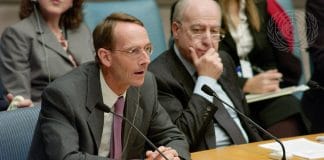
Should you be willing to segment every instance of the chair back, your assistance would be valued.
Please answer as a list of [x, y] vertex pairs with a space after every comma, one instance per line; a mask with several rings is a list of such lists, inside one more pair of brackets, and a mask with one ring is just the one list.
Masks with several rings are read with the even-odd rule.
[[24, 108], [11, 111], [4, 111], [0, 112], [0, 160], [26, 160], [28, 155], [29, 150], [33, 136], [35, 126], [38, 118], [39, 112], [41, 107], [35, 106], [36, 107]]
[[129, 14], [141, 20], [144, 24], [144, 25], [148, 32], [150, 40], [154, 46], [153, 53], [151, 60], [152, 60], [165, 50], [166, 50], [166, 42], [162, 22], [158, 7], [155, 0], [127, 0], [123, 1], [117, 1], [95, 2], [86, 2], [84, 5], [84, 20], [87, 25], [92, 32], [96, 25], [103, 21], [107, 16], [114, 12], [121, 12]]

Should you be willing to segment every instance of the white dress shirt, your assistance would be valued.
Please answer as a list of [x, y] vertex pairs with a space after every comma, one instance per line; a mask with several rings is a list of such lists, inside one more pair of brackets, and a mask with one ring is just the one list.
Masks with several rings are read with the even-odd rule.
[[[208, 95], [201, 90], [201, 87], [205, 84], [209, 86], [217, 93], [218, 97], [224, 101], [232, 106], [234, 106], [234, 105], [230, 99], [216, 80], [207, 76], [199, 76], [196, 81], [195, 87], [193, 93], [201, 96], [207, 99], [208, 101], [213, 102], [213, 97]], [[217, 122], [214, 121], [214, 125], [216, 141], [216, 147], [226, 146], [231, 144], [231, 142], [230, 138], [223, 128], [219, 126]], [[174, 43], [174, 49], [177, 55], [187, 70], [192, 76], [195, 81], [195, 77], [194, 75], [196, 71], [194, 66], [182, 57], [176, 45]], [[240, 129], [243, 135], [247, 142], [248, 142], [248, 137], [245, 131], [242, 126], [239, 117], [238, 118], [237, 113], [224, 104], [223, 104], [226, 109], [228, 112]]]
[[[103, 130], [100, 144], [99, 148], [98, 155], [104, 157], [108, 157], [110, 149], [110, 145], [111, 139], [112, 129], [113, 115], [110, 113], [104, 113], [104, 119]], [[101, 90], [103, 98], [103, 103], [107, 105], [111, 111], [114, 111], [114, 107], [113, 107], [119, 96], [114, 93], [111, 89], [106, 83], [103, 76], [102, 70], [100, 70], [100, 80]], [[126, 91], [123, 95], [125, 97], [126, 95]]]

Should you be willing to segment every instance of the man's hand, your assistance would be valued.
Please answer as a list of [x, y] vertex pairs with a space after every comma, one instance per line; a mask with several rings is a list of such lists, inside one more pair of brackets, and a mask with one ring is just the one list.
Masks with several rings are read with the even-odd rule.
[[[175, 150], [170, 147], [161, 146], [158, 148], [160, 152], [161, 152], [170, 160], [180, 160], [180, 159], [176, 150]], [[158, 151], [147, 151], [146, 154], [146, 160], [165, 160], [162, 155], [160, 155]]]
[[212, 78], [216, 80], [220, 77], [223, 71], [223, 65], [220, 58], [218, 53], [214, 48], [210, 48], [205, 54], [200, 57], [198, 57], [194, 49], [190, 47], [189, 49], [190, 51], [193, 63], [196, 68], [197, 73], [198, 75], [207, 76]]
[[270, 70], [265, 72], [264, 72], [257, 75], [247, 80], [243, 88], [243, 91], [247, 93], [266, 93], [268, 92], [280, 90], [279, 85], [281, 77], [282, 79], [282, 74], [276, 70]]

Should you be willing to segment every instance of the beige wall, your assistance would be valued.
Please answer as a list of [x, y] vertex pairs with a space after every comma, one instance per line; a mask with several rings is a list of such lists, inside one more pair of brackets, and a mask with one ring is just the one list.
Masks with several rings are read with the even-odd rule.
[[4, 4], [0, 3], [0, 36], [1, 34], [5, 28], [6, 27], [18, 21], [18, 13], [19, 7], [18, 5], [14, 3]]
[[[18, 21], [18, 17], [19, 5], [20, 0], [0, 0], [0, 35], [6, 27]], [[160, 9], [160, 13], [163, 21], [166, 39], [168, 39], [170, 35], [170, 28], [169, 23], [170, 7], [172, 3], [176, 1], [177, 0], [156, 0], [158, 4]], [[294, 4], [297, 8], [302, 8], [304, 5], [306, 0], [293, 0]], [[103, 0], [85, 0], [88, 1], [105, 1]], [[111, 0], [105, 0], [108, 1], [113, 1]]]
[[[0, 0], [0, 35], [6, 27], [12, 24], [13, 24], [19, 20], [18, 16], [19, 8], [19, 4], [20, 0]], [[169, 20], [170, 10], [169, 11], [170, 6], [175, 0], [157, 0], [158, 5], [159, 5], [161, 17], [162, 17], [166, 39], [168, 39], [170, 34]], [[102, 0], [91, 0], [93, 1], [104, 1]], [[89, 1], [91, 1], [90, 0], [86, 0]], [[108, 1], [110, 0], [106, 0]]]

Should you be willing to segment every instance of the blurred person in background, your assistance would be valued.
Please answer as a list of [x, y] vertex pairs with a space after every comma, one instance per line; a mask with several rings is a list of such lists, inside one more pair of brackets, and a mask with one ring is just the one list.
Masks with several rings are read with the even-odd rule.
[[[241, 87], [245, 93], [250, 93], [254, 94], [271, 92], [280, 90], [280, 81], [284, 76], [277, 70], [275, 56], [273, 47], [268, 39], [266, 30], [269, 17], [266, 6], [266, 1], [242, 0], [218, 0], [221, 6], [223, 13], [223, 27], [226, 32], [224, 40], [221, 41], [220, 46], [220, 50], [223, 50], [230, 54], [234, 61], [236, 66], [236, 71], [240, 78], [240, 83]], [[250, 103], [249, 105], [251, 112], [253, 118], [270, 132], [278, 137], [287, 137], [305, 134], [306, 130], [299, 100], [295, 97], [291, 95]]]
[[21, 21], [5, 29], [1, 37], [0, 56], [0, 74], [6, 76], [1, 76], [1, 79], [8, 92], [15, 96], [21, 96], [25, 98], [18, 106], [30, 106], [34, 103], [39, 103], [41, 100], [41, 94], [44, 88], [52, 81], [70, 71], [82, 63], [94, 60], [94, 52], [92, 44], [91, 34], [86, 26], [81, 22], [83, 21], [82, 8], [83, 0], [66, 0], [62, 1], [42, 0], [37, 1], [29, 0], [22, 0], [19, 14]]

